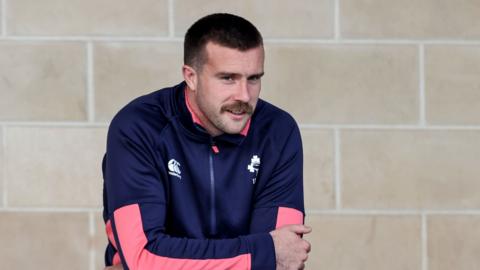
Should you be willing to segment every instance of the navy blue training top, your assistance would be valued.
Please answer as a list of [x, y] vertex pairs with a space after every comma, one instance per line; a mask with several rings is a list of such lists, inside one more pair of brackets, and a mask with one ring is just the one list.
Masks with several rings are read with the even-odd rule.
[[107, 142], [107, 149], [102, 165], [104, 180], [104, 218], [109, 241], [105, 256], [106, 265], [122, 263], [125, 269], [256, 269], [267, 270], [276, 268], [274, 245], [269, 232], [287, 224], [303, 224], [304, 216], [302, 172], [303, 168], [302, 147], [299, 129], [293, 118], [286, 112], [260, 99], [248, 127], [242, 134], [223, 134], [213, 138], [195, 122], [185, 98], [185, 82], [173, 87], [162, 89], [134, 100], [119, 111], [110, 124]]

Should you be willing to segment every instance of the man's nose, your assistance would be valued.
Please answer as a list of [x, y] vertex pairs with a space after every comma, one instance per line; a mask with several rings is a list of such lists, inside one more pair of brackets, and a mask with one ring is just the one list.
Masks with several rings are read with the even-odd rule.
[[247, 80], [240, 80], [237, 86], [235, 96], [235, 100], [241, 101], [244, 102], [248, 102], [250, 99], [250, 95], [248, 87], [248, 83]]

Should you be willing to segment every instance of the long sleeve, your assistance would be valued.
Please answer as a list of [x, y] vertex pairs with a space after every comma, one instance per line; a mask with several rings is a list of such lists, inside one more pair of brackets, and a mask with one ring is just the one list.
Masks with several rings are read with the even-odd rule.
[[290, 133], [279, 154], [280, 157], [272, 173], [269, 177], [268, 182], [257, 197], [254, 206], [250, 228], [251, 233], [271, 231], [285, 225], [294, 224], [304, 224], [304, 218], [303, 178], [303, 158], [301, 136], [297, 125], [293, 122], [293, 126]]
[[171, 270], [184, 269], [196, 270], [221, 269], [275, 269], [273, 242], [268, 232], [261, 232], [229, 239], [192, 239], [168, 235], [165, 228], [167, 212], [167, 201], [166, 188], [164, 182], [167, 175], [164, 162], [158, 162], [159, 158], [155, 151], [155, 141], [152, 134], [134, 120], [120, 122], [114, 119], [111, 124], [108, 135], [104, 174], [106, 191], [108, 199], [108, 214], [107, 231], [109, 235], [110, 243], [114, 246], [125, 269], [167, 269]]

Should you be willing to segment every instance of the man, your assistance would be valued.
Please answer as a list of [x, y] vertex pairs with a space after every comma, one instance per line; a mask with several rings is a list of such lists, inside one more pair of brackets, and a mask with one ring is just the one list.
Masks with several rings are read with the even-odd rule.
[[183, 76], [185, 81], [173, 87], [160, 90], [134, 100], [120, 111], [111, 122], [103, 165], [104, 181], [104, 216], [109, 242], [106, 252], [106, 266], [117, 265], [115, 269], [249, 269], [303, 269], [311, 245], [300, 237], [311, 229], [303, 225], [304, 216], [302, 174], [302, 152], [300, 134], [295, 121], [285, 112], [264, 101], [259, 99], [264, 62], [263, 40], [257, 29], [245, 19], [229, 14], [212, 14], [201, 19], [191, 26], [185, 37]]

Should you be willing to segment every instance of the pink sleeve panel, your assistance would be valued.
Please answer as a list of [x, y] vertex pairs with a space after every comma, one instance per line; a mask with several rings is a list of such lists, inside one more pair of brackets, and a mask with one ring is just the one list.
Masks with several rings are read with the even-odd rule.
[[[114, 237], [112, 228], [110, 219], [108, 220], [106, 224], [106, 233], [109, 240], [113, 247], [118, 250]], [[120, 257], [118, 252], [116, 252], [113, 257], [112, 263], [114, 264], [112, 265], [116, 265], [121, 263]]]
[[118, 209], [114, 212], [115, 226], [120, 246], [127, 264], [130, 270], [144, 269], [195, 270], [210, 270], [219, 269], [242, 270], [251, 270], [251, 254], [245, 254], [230, 258], [218, 259], [182, 259], [159, 256], [145, 249], [145, 247], [148, 241], [143, 229], [140, 209], [138, 204], [133, 204]]
[[106, 232], [108, 239], [115, 249], [118, 249], [115, 241], [112, 229], [111, 222], [109, 219], [106, 223]]
[[293, 208], [281, 207], [279, 207], [278, 210], [276, 225], [276, 229], [280, 228], [286, 225], [301, 224], [303, 224], [303, 213], [300, 211]]

